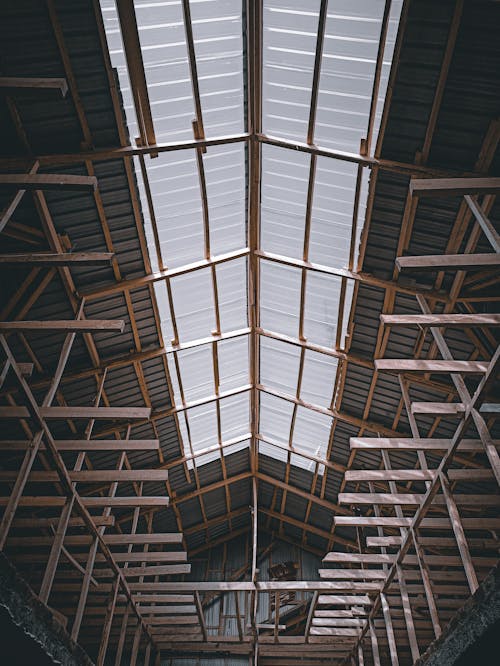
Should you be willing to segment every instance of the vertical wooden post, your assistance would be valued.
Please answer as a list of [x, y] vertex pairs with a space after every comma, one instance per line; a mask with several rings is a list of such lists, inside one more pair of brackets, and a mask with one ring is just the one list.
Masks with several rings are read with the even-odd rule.
[[378, 642], [375, 629], [372, 618], [369, 618], [368, 622], [369, 624], [369, 630], [371, 643], [372, 653], [373, 660], [374, 666], [381, 666]]
[[474, 594], [478, 587], [478, 581], [461, 521], [458, 509], [452, 495], [448, 480], [444, 474], [442, 472], [439, 476], [449, 515], [450, 520], [462, 561], [469, 586], [472, 594]]
[[385, 594], [381, 592], [380, 597], [384, 619], [385, 623], [391, 661], [391, 666], [399, 666], [399, 661], [397, 653], [396, 644], [390, 610]]
[[441, 634], [441, 628], [437, 609], [432, 589], [432, 585], [429, 571], [425, 562], [423, 550], [418, 542], [417, 536], [412, 527], [411, 531], [415, 549], [416, 555], [420, 570], [429, 609], [435, 635], [437, 639]]
[[414, 623], [411, 608], [409, 597], [404, 577], [404, 573], [401, 565], [397, 564], [396, 566], [401, 598], [403, 607], [403, 611], [408, 634], [412, 659], [415, 662], [420, 657], [420, 653], [416, 636]]
[[99, 648], [96, 666], [104, 666], [104, 662], [107, 650], [114, 614], [117, 598], [119, 587], [119, 578], [116, 576], [112, 589], [109, 602], [107, 608], [100, 645]]

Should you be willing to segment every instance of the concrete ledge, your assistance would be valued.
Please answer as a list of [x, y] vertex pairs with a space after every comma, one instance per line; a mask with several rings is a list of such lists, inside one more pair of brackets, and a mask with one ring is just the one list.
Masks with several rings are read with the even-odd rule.
[[82, 648], [72, 640], [63, 626], [58, 622], [50, 611], [38, 599], [28, 585], [4, 555], [0, 552], [0, 606], [8, 615], [13, 624], [24, 633], [26, 642], [33, 642], [55, 663], [65, 666], [93, 666], [93, 663]]
[[500, 621], [500, 562], [484, 580], [475, 593], [464, 605], [453, 618], [445, 629], [442, 635], [431, 644], [423, 655], [415, 662], [414, 666], [453, 666], [464, 654], [467, 650], [477, 644], [489, 629]]

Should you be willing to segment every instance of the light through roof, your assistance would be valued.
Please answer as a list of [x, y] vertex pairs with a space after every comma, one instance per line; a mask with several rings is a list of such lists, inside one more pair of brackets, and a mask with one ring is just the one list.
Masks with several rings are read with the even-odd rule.
[[[254, 435], [259, 453], [322, 474], [331, 450], [333, 412], [337, 387], [338, 352], [344, 350], [354, 281], [332, 274], [331, 268], [355, 268], [367, 194], [368, 176], [356, 163], [262, 143], [259, 260], [260, 281], [258, 311], [259, 373], [251, 384], [248, 306], [248, 146], [242, 142], [199, 149], [178, 150], [136, 160], [136, 171], [153, 270], [178, 269], [174, 276], [155, 283], [179, 432], [189, 467], [197, 467], [248, 446]], [[372, 119], [374, 145], [381, 116], [402, 0], [392, 1], [375, 107], [371, 109], [385, 0], [330, 0], [327, 6], [316, 96], [313, 92], [321, 0], [263, 0], [262, 134], [357, 154]], [[182, 1], [135, 1], [138, 30], [157, 144], [194, 139], [192, 122], [196, 116], [198, 90], [202, 124], [206, 138], [244, 133], [246, 120], [245, 3], [240, 0], [193, 0], [189, 2], [197, 78], [194, 87]], [[117, 70], [131, 142], [140, 136], [116, 7], [113, 0], [100, 0], [113, 67]], [[251, 433], [250, 391], [256, 384], [259, 389], [258, 432]], [[304, 260], [315, 268], [304, 267]]]

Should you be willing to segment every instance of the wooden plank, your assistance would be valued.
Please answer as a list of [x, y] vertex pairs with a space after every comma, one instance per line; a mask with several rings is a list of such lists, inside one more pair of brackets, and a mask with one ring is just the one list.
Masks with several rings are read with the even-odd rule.
[[481, 374], [486, 372], [489, 364], [485, 361], [460, 361], [413, 359], [375, 359], [374, 364], [376, 371], [412, 372], [448, 373], [475, 374]]
[[[104, 470], [94, 470], [69, 471], [69, 477], [73, 482], [86, 483], [138, 482], [162, 482], [168, 480], [168, 471], [163, 469], [136, 469], [118, 470], [114, 469]], [[57, 472], [53, 471], [41, 472], [43, 471], [32, 471], [29, 477], [30, 483], [57, 483], [59, 479]], [[7, 482], [13, 482], [17, 477], [17, 472], [11, 471], [0, 471], [0, 481]]]
[[464, 198], [473, 214], [491, 245], [495, 253], [500, 253], [500, 236], [496, 230], [495, 227], [476, 200], [467, 195]]
[[[336, 525], [340, 526], [359, 527], [378, 527], [378, 526], [391, 528], [410, 527], [412, 522], [412, 518], [361, 516], [343, 517], [345, 516], [335, 516], [334, 520]], [[500, 519], [496, 518], [482, 518], [463, 518], [462, 522], [465, 528], [471, 530], [500, 530]], [[448, 518], [424, 518], [421, 522], [421, 527], [428, 529], [447, 530], [451, 527]]]
[[453, 327], [466, 328], [464, 327], [500, 326], [500, 314], [460, 314], [433, 314], [401, 315], [381, 314], [380, 319], [381, 323], [387, 326], [424, 326]]
[[[345, 475], [345, 481], [354, 482], [385, 481], [428, 481], [434, 479], [436, 474], [436, 470], [418, 470], [414, 469], [406, 470], [346, 470]], [[451, 480], [461, 480], [473, 482], [494, 479], [494, 472], [490, 469], [454, 469], [449, 471], [448, 475]]]
[[68, 88], [67, 82], [65, 78], [44, 77], [10, 77], [4, 76], [0, 78], [0, 89], [28, 89], [32, 90], [49, 89], [55, 89], [60, 91], [63, 97], [66, 95]]
[[46, 266], [70, 266], [74, 264], [81, 265], [93, 265], [110, 264], [114, 256], [114, 253], [104, 252], [85, 252], [59, 253], [40, 252], [36, 253], [18, 253], [0, 254], [0, 264], [16, 264]]
[[[147, 507], [168, 506], [169, 502], [169, 498], [165, 496], [135, 497], [123, 497], [82, 497], [81, 500], [86, 508], [103, 507], [119, 508], [122, 507]], [[25, 496], [20, 497], [19, 506], [28, 507], [63, 507], [65, 502], [65, 497], [59, 496]], [[0, 506], [6, 506], [8, 498], [4, 497], [0, 497]]]
[[[45, 419], [124, 419], [128, 420], [135, 419], [148, 419], [151, 414], [151, 408], [123, 407], [68, 407], [39, 407], [41, 417]], [[30, 417], [29, 410], [25, 407], [10, 406], [6, 407], [2, 406], [0, 409], [0, 418], [6, 418], [25, 419]]]
[[369, 569], [319, 569], [318, 572], [321, 579], [340, 580], [385, 580], [386, 576], [386, 572], [383, 570]]
[[125, 320], [101, 320], [83, 319], [81, 320], [61, 320], [27, 321], [8, 321], [0, 322], [0, 332], [17, 331], [37, 331], [90, 332], [102, 330], [118, 331], [123, 332], [125, 325]]
[[[449, 537], [434, 537], [420, 536], [419, 541], [420, 545], [435, 548], [456, 548], [456, 539]], [[366, 546], [369, 548], [375, 548], [391, 546], [400, 546], [402, 543], [402, 537], [398, 536], [386, 536], [382, 537], [366, 537]], [[500, 540], [496, 539], [478, 538], [468, 538], [467, 540], [471, 548], [481, 550], [498, 549], [500, 545]]]
[[28, 190], [35, 190], [68, 189], [86, 191], [93, 191], [97, 189], [97, 178], [92, 176], [85, 176], [62, 174], [26, 174], [4, 173], [0, 175], [0, 187], [7, 188], [14, 188]]
[[396, 646], [396, 642], [391, 618], [389, 605], [385, 594], [381, 593], [380, 595], [380, 599], [382, 607], [385, 624], [389, 647], [391, 662], [392, 666], [399, 666], [399, 661]]
[[412, 196], [442, 197], [463, 196], [467, 194], [500, 194], [500, 178], [489, 177], [474, 177], [472, 178], [413, 178], [410, 180], [409, 191]]
[[[448, 439], [432, 438], [428, 438], [414, 439], [410, 437], [404, 438], [350, 437], [350, 449], [386, 449], [413, 450], [446, 451], [449, 447], [452, 441]], [[483, 444], [480, 439], [462, 439], [457, 450], [461, 452], [480, 452], [484, 450]], [[494, 446], [500, 447], [500, 440], [493, 440]]]
[[[408, 505], [406, 506], [419, 505], [423, 502], [425, 495], [421, 494], [405, 493], [339, 493], [338, 498], [339, 503], [344, 504], [369, 504]], [[456, 494], [454, 498], [457, 504], [463, 505], [486, 506], [495, 506], [500, 505], [500, 495], [490, 495]], [[433, 498], [433, 505], [445, 505], [444, 496], [438, 495]]]
[[397, 257], [395, 261], [396, 265], [399, 270], [405, 270], [405, 269], [418, 271], [429, 270], [435, 271], [448, 270], [478, 270], [488, 268], [496, 268], [500, 263], [500, 258], [498, 254], [494, 253], [486, 253], [482, 254], [461, 254], [409, 256]]
[[367, 606], [371, 606], [371, 602], [370, 598], [366, 595], [319, 595], [318, 600], [318, 605], [346, 605]]
[[[112, 451], [157, 450], [159, 447], [159, 440], [56, 440], [55, 443], [58, 451]], [[29, 442], [26, 440], [0, 440], [0, 451], [10, 451], [25, 450]], [[45, 450], [45, 446], [41, 445], [40, 450]]]

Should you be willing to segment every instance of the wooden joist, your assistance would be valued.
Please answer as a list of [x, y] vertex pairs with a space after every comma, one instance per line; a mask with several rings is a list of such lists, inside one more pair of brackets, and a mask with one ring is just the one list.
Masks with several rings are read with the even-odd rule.
[[450, 270], [482, 270], [488, 268], [496, 268], [500, 263], [500, 258], [498, 254], [494, 253], [485, 253], [483, 254], [460, 254], [411, 256], [397, 257], [395, 261], [397, 267], [400, 271], [405, 269], [417, 271], [431, 270], [433, 271]]
[[[356, 564], [381, 564], [392, 565], [396, 560], [397, 554], [381, 554], [383, 553], [370, 554], [330, 552], [323, 558], [323, 562], [330, 563], [336, 563], [338, 562]], [[434, 566], [462, 566], [462, 560], [460, 556], [450, 555], [426, 555], [426, 564]], [[496, 565], [499, 560], [495, 557], [473, 556], [475, 567], [490, 568]], [[405, 560], [406, 565], [414, 565], [418, 564], [416, 555], [406, 555]]]
[[91, 192], [97, 189], [97, 178], [93, 176], [86, 176], [62, 174], [25, 174], [4, 173], [0, 175], [0, 187], [5, 188], [14, 188], [26, 190], [38, 190], [67, 189], [87, 191]]
[[489, 363], [486, 361], [460, 361], [413, 359], [375, 359], [374, 364], [376, 371], [406, 372], [445, 373], [480, 374], [487, 372]]
[[[338, 498], [339, 503], [351, 505], [358, 504], [369, 504], [413, 506], [414, 505], [419, 506], [424, 502], [425, 495], [414, 493], [339, 493]], [[483, 495], [461, 494], [455, 494], [454, 498], [457, 504], [461, 505], [488, 506], [495, 506], [500, 505], [500, 495]], [[443, 495], [436, 495], [433, 499], [433, 504], [442, 506], [445, 502]]]
[[[350, 446], [351, 450], [358, 449], [416, 450], [433, 451], [446, 451], [451, 444], [451, 440], [438, 438], [388, 438], [366, 437], [350, 437]], [[484, 451], [484, 447], [480, 439], [462, 439], [459, 445], [457, 451], [462, 452], [480, 452]], [[493, 440], [493, 445], [500, 448], [500, 440]]]
[[[335, 525], [345, 527], [368, 527], [407, 528], [411, 526], [412, 522], [412, 518], [408, 517], [386, 516], [334, 516]], [[462, 518], [462, 523], [465, 529], [474, 530], [500, 530], [500, 518]], [[421, 527], [427, 529], [446, 530], [450, 529], [450, 523], [448, 518], [426, 518], [421, 521]]]
[[52, 89], [59, 90], [64, 98], [68, 89], [68, 85], [65, 78], [44, 77], [9, 77], [5, 76], [0, 78], [0, 89], [6, 90], [25, 89], [35, 90]]
[[401, 315], [381, 314], [380, 319], [381, 323], [387, 326], [424, 326], [453, 327], [466, 328], [464, 327], [500, 326], [500, 314], [460, 314], [433, 314]]
[[93, 265], [110, 264], [114, 256], [114, 253], [108, 252], [87, 252], [57, 253], [40, 252], [36, 253], [18, 253], [0, 254], [0, 264], [17, 264], [41, 266], [70, 266], [74, 264], [79, 265]]
[[[69, 471], [69, 476], [72, 482], [85, 483], [159, 482], [168, 481], [168, 471], [164, 469], [134, 469], [118, 470], [114, 469], [102, 470], [91, 469], [91, 470]], [[29, 478], [29, 483], [57, 483], [59, 479], [57, 472], [53, 471], [31, 471]], [[14, 482], [18, 475], [17, 471], [0, 471], [0, 482]]]
[[[434, 479], [437, 473], [433, 470], [405, 469], [377, 470], [347, 470], [345, 473], [345, 481], [353, 482], [402, 481], [429, 481]], [[448, 471], [449, 480], [466, 480], [472, 482], [494, 479], [494, 475], [492, 469], [453, 469]]]
[[[106, 440], [55, 440], [57, 450], [62, 451], [112, 451], [157, 450], [159, 447], [159, 440], [154, 439], [150, 440]], [[29, 444], [29, 440], [0, 440], [0, 451], [10, 451], [25, 450]], [[40, 450], [45, 450], [45, 446], [41, 445]]]
[[[155, 544], [159, 545], [172, 544], [177, 545], [182, 544], [182, 533], [165, 533], [139, 534], [104, 534], [103, 539], [105, 543], [111, 546], [118, 545], [138, 545]], [[14, 536], [9, 539], [9, 546], [24, 547], [41, 547], [53, 545], [53, 536], [28, 536], [16, 537]], [[64, 543], [69, 546], [84, 546], [92, 544], [92, 539], [91, 535], [80, 534], [76, 535], [66, 535]], [[114, 523], [114, 519], [111, 515], [105, 523], [103, 519], [100, 524], [112, 526]], [[42, 523], [40, 527], [43, 528], [47, 523]], [[56, 519], [45, 519], [50, 520], [54, 523]]]
[[[128, 420], [137, 419], [149, 419], [151, 412], [151, 408], [123, 407], [66, 407], [39, 407], [41, 417], [45, 419], [122, 419]], [[6, 418], [25, 419], [30, 417], [29, 411], [26, 407], [20, 406], [0, 406], [0, 418]]]
[[442, 197], [461, 196], [469, 194], [500, 194], [500, 178], [490, 177], [473, 177], [471, 178], [413, 178], [410, 180], [409, 191], [412, 196]]
[[0, 332], [18, 332], [39, 331], [43, 332], [48, 331], [77, 332], [90, 332], [104, 330], [124, 332], [125, 324], [124, 320], [101, 320], [83, 319], [81, 320], [55, 320], [33, 321], [6, 321], [0, 322]]
[[[129, 507], [149, 507], [168, 506], [170, 499], [166, 496], [154, 496], [126, 497], [121, 496], [117, 497], [82, 497], [81, 500], [87, 509], [91, 508], [100, 507], [120, 508]], [[63, 507], [66, 503], [66, 498], [62, 496], [31, 496], [23, 495], [19, 501], [19, 506], [24, 507]], [[6, 506], [9, 498], [5, 497], [0, 497], [0, 506]]]
[[[455, 549], [457, 545], [456, 539], [452, 537], [442, 537], [444, 536], [435, 537], [419, 536], [419, 545], [423, 547], [442, 548], [448, 548]], [[400, 546], [402, 542], [402, 538], [397, 536], [388, 536], [384, 537], [366, 537], [366, 546], [370, 548]], [[498, 550], [500, 546], [500, 541], [496, 539], [469, 538], [467, 541], [470, 548], [480, 550]]]

